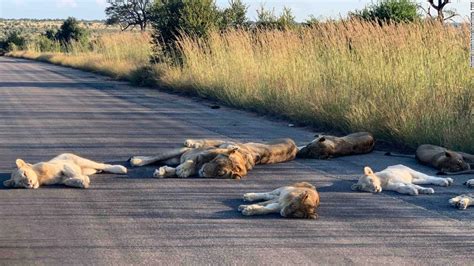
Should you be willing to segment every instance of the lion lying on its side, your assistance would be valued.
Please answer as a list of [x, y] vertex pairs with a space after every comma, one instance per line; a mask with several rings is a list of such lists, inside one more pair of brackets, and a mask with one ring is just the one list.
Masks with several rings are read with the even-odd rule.
[[273, 213], [280, 213], [281, 217], [315, 219], [318, 217], [316, 210], [320, 203], [319, 195], [314, 186], [306, 182], [299, 182], [289, 186], [281, 187], [270, 192], [262, 193], [247, 193], [243, 195], [243, 200], [251, 202], [261, 200], [265, 200], [265, 201], [250, 205], [240, 205], [238, 209], [243, 215], [257, 215]]
[[[186, 147], [167, 151], [157, 156], [135, 156], [130, 159], [131, 166], [141, 166], [157, 162], [162, 162], [166, 164], [155, 171], [154, 176], [158, 178], [171, 177], [179, 177], [184, 178], [193, 176], [198, 174], [201, 177], [228, 178], [239, 179], [244, 176], [257, 164], [269, 164], [289, 161], [296, 157], [297, 148], [293, 140], [289, 139], [285, 139], [262, 143], [238, 143], [221, 140], [208, 139], [200, 140], [191, 140], [186, 140], [184, 144]], [[177, 166], [171, 167], [167, 165]]]
[[450, 199], [449, 202], [452, 205], [462, 210], [467, 209], [469, 206], [474, 205], [474, 194], [470, 193], [471, 194], [463, 194], [461, 195]]
[[88, 176], [102, 171], [117, 174], [126, 174], [127, 170], [124, 166], [99, 163], [86, 159], [85, 159], [73, 154], [62, 154], [46, 162], [35, 163], [34, 165], [27, 163], [20, 159], [16, 160], [17, 169], [11, 174], [11, 178], [3, 183], [5, 187], [30, 188], [36, 189], [42, 185], [61, 184], [72, 187], [83, 188], [88, 188], [90, 184], [90, 180]]
[[379, 172], [374, 173], [370, 167], [364, 167], [364, 176], [360, 177], [357, 183], [352, 185], [352, 190], [371, 192], [378, 193], [382, 191], [382, 189], [387, 190], [395, 191], [402, 194], [416, 195], [421, 194], [433, 194], [434, 190], [431, 188], [427, 188], [418, 186], [422, 184], [431, 184], [441, 186], [450, 186], [453, 182], [453, 178], [441, 178], [430, 176], [414, 170], [404, 165], [393, 165], [395, 166], [390, 166]]
[[338, 137], [326, 135], [316, 135], [317, 138], [307, 145], [301, 148], [297, 155], [298, 158], [305, 158], [326, 159], [334, 157], [350, 155], [370, 153], [374, 149], [375, 143], [374, 137], [369, 132], [358, 132], [342, 137]]

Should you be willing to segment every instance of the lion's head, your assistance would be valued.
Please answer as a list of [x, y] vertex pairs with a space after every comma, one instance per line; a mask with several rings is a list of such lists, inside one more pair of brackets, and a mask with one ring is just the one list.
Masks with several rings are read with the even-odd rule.
[[450, 151], [445, 151], [444, 155], [439, 158], [438, 163], [439, 170], [442, 172], [457, 172], [466, 170], [470, 170], [470, 165], [466, 162], [464, 161], [463, 156], [458, 153]]
[[335, 145], [334, 141], [323, 136], [315, 135], [316, 139], [315, 139], [310, 143], [299, 151], [297, 155], [298, 157], [303, 158], [311, 158], [326, 159], [330, 157], [334, 152], [336, 143]]
[[289, 218], [295, 218], [316, 219], [318, 216], [315, 209], [319, 206], [319, 197], [318, 193], [314, 190], [308, 189], [302, 189], [299, 191], [297, 191], [287, 194], [284, 200], [284, 205], [280, 212], [281, 216]]
[[380, 180], [374, 173], [370, 167], [365, 167], [364, 170], [364, 176], [360, 177], [357, 183], [352, 185], [352, 190], [370, 192], [374, 193], [378, 193], [382, 191], [381, 181]]
[[10, 179], [3, 182], [4, 187], [28, 188], [32, 188], [35, 189], [39, 187], [38, 177], [35, 171], [33, 170], [32, 165], [27, 163], [21, 159], [17, 159], [16, 162], [17, 169], [12, 172]]
[[217, 155], [214, 159], [207, 163], [203, 164], [199, 172], [200, 177], [214, 178], [218, 178], [239, 179], [247, 174], [247, 170], [244, 158], [238, 151], [239, 147], [233, 147], [229, 148], [227, 152]]

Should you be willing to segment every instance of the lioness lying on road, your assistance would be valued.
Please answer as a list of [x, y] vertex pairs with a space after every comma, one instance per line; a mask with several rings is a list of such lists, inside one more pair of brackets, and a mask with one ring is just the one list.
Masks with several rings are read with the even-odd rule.
[[427, 188], [418, 186], [422, 184], [431, 184], [441, 186], [448, 186], [453, 183], [453, 179], [449, 178], [441, 178], [430, 176], [414, 170], [404, 165], [393, 165], [395, 166], [390, 166], [379, 172], [374, 173], [370, 167], [364, 167], [364, 176], [360, 177], [357, 183], [352, 185], [352, 190], [371, 192], [378, 193], [382, 191], [382, 189], [387, 190], [395, 191], [402, 194], [416, 195], [421, 194], [433, 194], [434, 190], [431, 188]]
[[250, 202], [262, 200], [265, 201], [250, 205], [240, 205], [238, 209], [243, 215], [257, 215], [273, 213], [280, 213], [281, 216], [291, 218], [300, 218], [315, 219], [318, 217], [316, 210], [320, 203], [319, 195], [314, 186], [306, 182], [299, 182], [289, 186], [281, 187], [270, 192], [262, 193], [247, 193], [243, 195], [243, 199]]
[[369, 132], [358, 132], [342, 137], [338, 137], [326, 135], [315, 135], [316, 139], [314, 140], [306, 146], [300, 149], [297, 155], [298, 158], [307, 158], [326, 159], [334, 157], [349, 155], [370, 153], [373, 149], [375, 145], [374, 137]]
[[463, 210], [472, 205], [474, 205], [474, 194], [470, 193], [472, 194], [463, 194], [461, 195], [450, 199], [449, 202], [452, 205], [458, 208]]
[[42, 185], [61, 184], [72, 187], [83, 188], [88, 188], [90, 184], [90, 180], [88, 176], [102, 171], [117, 174], [126, 174], [127, 170], [124, 166], [118, 165], [113, 165], [100, 163], [85, 159], [73, 154], [66, 154], [68, 153], [57, 156], [49, 161], [32, 164], [27, 163], [21, 159], [17, 159], [16, 162], [17, 169], [11, 174], [11, 178], [3, 182], [5, 187], [30, 188], [36, 189]]
[[[416, 151], [415, 156], [418, 162], [425, 165], [430, 166], [441, 171], [437, 174], [447, 174], [451, 175], [462, 174], [470, 174], [474, 173], [474, 170], [471, 170], [471, 165], [469, 164], [474, 164], [474, 155], [469, 154], [461, 152], [452, 151], [447, 149], [443, 147], [438, 146], [429, 144], [423, 144], [418, 147]], [[403, 157], [409, 157], [413, 158], [413, 155], [397, 155], [389, 152], [385, 154], [388, 155]]]
[[185, 141], [185, 147], [166, 151], [156, 156], [135, 156], [130, 159], [131, 166], [141, 166], [157, 162], [162, 162], [166, 164], [155, 171], [154, 176], [158, 178], [173, 177], [179, 177], [184, 178], [193, 176], [197, 174], [201, 177], [228, 178], [239, 179], [244, 176], [257, 164], [270, 164], [289, 161], [295, 159], [297, 148], [293, 140], [289, 139], [285, 139], [262, 143], [239, 143], [212, 139], [194, 140], [190, 139]]

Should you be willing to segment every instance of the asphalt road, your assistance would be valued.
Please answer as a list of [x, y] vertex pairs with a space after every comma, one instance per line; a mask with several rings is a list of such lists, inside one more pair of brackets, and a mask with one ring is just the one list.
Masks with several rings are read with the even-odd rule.
[[[455, 185], [447, 188], [435, 187], [435, 195], [406, 196], [390, 192], [378, 194], [351, 192], [350, 185], [361, 175], [363, 166], [369, 165], [378, 170], [390, 165], [401, 163], [433, 175], [434, 170], [418, 165], [411, 159], [384, 157], [380, 151], [368, 155], [348, 157], [325, 161], [299, 160], [288, 163], [256, 167], [244, 180], [180, 179], [151, 179], [153, 168], [132, 168], [128, 177], [104, 174], [91, 177], [91, 189], [84, 190], [55, 186], [33, 190], [0, 188], [0, 264], [270, 264], [368, 264], [472, 264], [474, 256], [474, 208], [461, 211], [448, 206], [448, 198], [470, 190], [461, 184], [469, 176], [455, 176]], [[0, 182], [8, 178], [17, 157], [32, 162], [47, 160], [60, 153], [71, 152], [96, 160], [124, 163], [132, 155], [151, 155], [160, 149], [180, 145], [185, 138], [215, 137], [257, 141], [290, 136], [300, 145], [310, 141], [314, 133], [307, 129], [289, 127], [284, 123], [229, 108], [211, 109], [208, 103], [150, 89], [137, 88], [86, 72], [31, 61], [0, 57]], [[262, 217], [242, 217], [236, 209], [244, 192], [267, 191], [296, 181], [309, 181], [317, 186], [321, 196], [320, 220], [292, 220], [273, 215]]]

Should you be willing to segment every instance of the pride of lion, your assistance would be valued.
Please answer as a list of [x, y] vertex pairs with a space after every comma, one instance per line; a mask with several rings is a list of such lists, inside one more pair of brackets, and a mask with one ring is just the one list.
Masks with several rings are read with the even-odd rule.
[[[341, 137], [326, 135], [317, 135], [315, 139], [305, 146], [297, 147], [294, 141], [288, 138], [259, 143], [255, 142], [244, 143], [218, 139], [186, 139], [182, 147], [162, 150], [153, 156], [132, 156], [129, 161], [132, 168], [157, 163], [161, 165], [152, 175], [156, 178], [185, 178], [192, 177], [238, 179], [245, 177], [256, 165], [288, 162], [296, 158], [309, 159], [329, 159], [335, 157], [369, 153], [373, 151], [375, 144], [375, 138], [369, 132], [360, 132]], [[89, 160], [67, 152], [45, 162], [30, 164], [20, 159], [16, 159], [16, 169], [11, 173], [11, 178], [3, 182], [4, 186], [10, 188], [25, 188], [36, 189], [43, 185], [61, 184], [77, 188], [89, 188], [91, 175], [102, 172], [118, 174], [127, 174], [127, 168], [121, 165], [112, 165]], [[312, 184], [305, 182], [300, 182], [281, 187], [269, 192], [259, 193], [244, 193], [243, 200], [256, 203], [241, 205], [237, 209], [244, 215], [260, 215], [274, 213], [279, 213], [282, 217], [314, 219], [318, 217], [317, 211], [320, 201], [318, 192]], [[385, 190], [410, 195], [433, 194], [435, 189], [420, 185], [451, 186], [454, 179], [431, 176], [414, 170], [404, 165], [399, 164], [388, 167], [375, 173], [369, 166], [364, 168], [364, 173], [351, 188], [356, 191], [379, 193]], [[474, 174], [474, 155], [452, 151], [442, 147], [425, 144], [419, 146], [414, 157], [419, 163], [439, 169], [439, 174]], [[450, 204], [460, 209], [465, 209], [474, 203], [474, 194], [463, 194], [449, 200]], [[474, 178], [466, 182], [467, 187], [474, 188]]]

